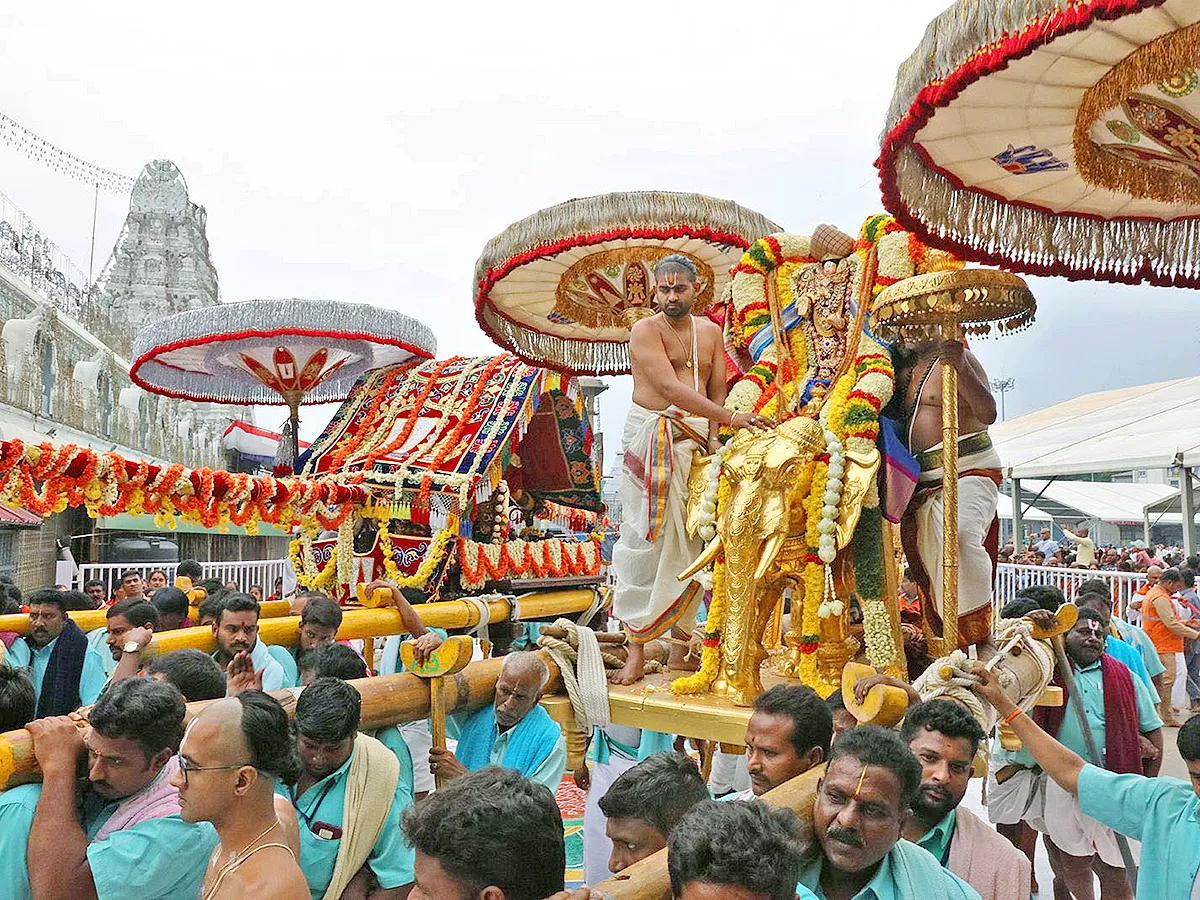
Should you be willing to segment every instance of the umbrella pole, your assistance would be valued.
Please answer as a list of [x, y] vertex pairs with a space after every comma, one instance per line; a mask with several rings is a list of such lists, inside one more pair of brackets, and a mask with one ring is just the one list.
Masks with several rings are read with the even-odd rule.
[[291, 429], [291, 438], [292, 464], [294, 469], [298, 466], [299, 454], [299, 438], [298, 434], [299, 424], [299, 407], [303, 394], [290, 391], [284, 394], [289, 409], [289, 417]]
[[[957, 491], [958, 469], [958, 402], [957, 371], [952, 364], [942, 362], [942, 402], [943, 528], [942, 607], [941, 611], [942, 627], [943, 655], [950, 654], [958, 645], [958, 500]], [[941, 336], [943, 340], [958, 340], [957, 324], [942, 325]]]

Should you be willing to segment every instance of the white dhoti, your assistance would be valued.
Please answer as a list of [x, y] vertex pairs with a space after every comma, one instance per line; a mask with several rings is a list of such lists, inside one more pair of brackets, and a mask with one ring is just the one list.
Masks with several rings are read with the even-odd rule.
[[[641, 740], [640, 729], [610, 724], [603, 729], [608, 738], [605, 761], [593, 763], [590, 768], [591, 782], [586, 798], [583, 829], [585, 883], [596, 884], [612, 875], [608, 866], [613, 844], [606, 834], [606, 818], [598, 805], [600, 800], [619, 776], [637, 764], [637, 749]], [[598, 730], [596, 740], [603, 739]]]
[[[997, 768], [993, 758], [993, 764], [989, 769], [986, 788], [986, 802], [989, 821], [995, 825], [1015, 825], [1022, 821], [1039, 831], [1045, 831], [1045, 783], [1047, 778], [1039, 769], [1019, 768], [1010, 774], [1005, 772], [1006, 767]], [[999, 773], [1009, 774], [1002, 782], [996, 780]]]
[[747, 765], [747, 753], [733, 754], [718, 749], [713, 752], [709, 783], [710, 790], [716, 798], [731, 793], [743, 793], [751, 789], [751, 785]]
[[620, 494], [623, 520], [612, 556], [612, 568], [616, 579], [612, 609], [634, 643], [644, 643], [662, 636], [675, 624], [689, 632], [699, 596], [698, 584], [680, 582], [677, 577], [703, 550], [703, 541], [689, 538], [686, 531], [687, 486], [693, 451], [703, 448], [689, 434], [706, 437], [709, 423], [703, 418], [686, 416], [673, 407], [663, 411], [646, 409], [634, 403], [629, 410], [623, 435], [624, 450]]
[[[1084, 814], [1077, 798], [1064, 790], [1048, 776], [1045, 780], [1045, 809], [1044, 822], [1041, 827], [1033, 826], [1048, 836], [1055, 846], [1068, 855], [1087, 858], [1097, 853], [1105, 864], [1117, 868], [1124, 868], [1124, 863], [1114, 832], [1107, 826]], [[1131, 841], [1131, 847], [1138, 847], [1137, 841]]]
[[430, 769], [429, 755], [432, 744], [431, 726], [428, 718], [399, 724], [399, 729], [412, 758], [414, 779], [413, 788], [414, 793], [431, 792], [435, 787], [435, 779]]
[[[993, 473], [998, 473], [1000, 460], [984, 431], [960, 439], [960, 456], [958, 466], [958, 618], [959, 644], [964, 648], [986, 638], [991, 632], [993, 576], [993, 561], [984, 544], [996, 514], [999, 489]], [[941, 443], [917, 456], [922, 465], [914, 515], [918, 556], [927, 576], [934, 607], [931, 623], [940, 631], [942, 617], [944, 501], [940, 488], [943, 472], [940, 462]], [[926, 469], [927, 461], [937, 464]]]

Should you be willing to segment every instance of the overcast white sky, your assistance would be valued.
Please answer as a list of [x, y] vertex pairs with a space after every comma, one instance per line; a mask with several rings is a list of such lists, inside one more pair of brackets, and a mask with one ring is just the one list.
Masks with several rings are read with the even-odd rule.
[[[225, 300], [294, 296], [351, 300], [398, 308], [425, 321], [437, 332], [440, 355], [485, 354], [494, 348], [472, 318], [472, 263], [488, 238], [533, 211], [572, 197], [631, 189], [688, 190], [736, 200], [799, 232], [828, 220], [850, 233], [881, 206], [874, 160], [896, 69], [946, 0], [749, 4], [559, 3], [334, 3], [309, 12], [296, 3], [122, 3], [28, 5], [20, 13], [1, 13], [0, 110], [47, 139], [99, 165], [134, 175], [149, 159], [168, 157], [183, 170], [193, 200], [207, 207], [209, 240]], [[974, 345], [990, 374], [1017, 379], [1006, 406], [1010, 417], [1088, 391], [1195, 374], [1200, 344], [1200, 312], [1193, 292], [1035, 279], [1039, 321], [1025, 334]], [[0, 146], [0, 188], [87, 271], [92, 209], [92, 191]], [[127, 208], [127, 197], [100, 195], [96, 270], [109, 254]], [[609, 449], [617, 446], [629, 394], [629, 379], [612, 379], [601, 405]], [[329, 414], [311, 411], [302, 432], [315, 435]], [[261, 424], [276, 425], [281, 415], [267, 411]]]

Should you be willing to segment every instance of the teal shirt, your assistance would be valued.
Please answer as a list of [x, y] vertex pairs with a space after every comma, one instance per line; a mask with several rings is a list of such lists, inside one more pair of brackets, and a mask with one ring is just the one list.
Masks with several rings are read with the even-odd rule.
[[106, 626], [88, 631], [86, 635], [89, 647], [95, 650], [101, 657], [106, 672], [110, 677], [119, 662], [113, 658], [106, 642], [108, 634]]
[[[277, 792], [292, 799], [300, 827], [300, 863], [313, 900], [321, 900], [331, 882], [340, 845], [340, 837], [321, 838], [317, 835], [321, 825], [333, 826], [340, 831], [343, 821], [347, 776], [356, 748], [345, 763], [337, 770], [314, 784], [298, 796], [292, 796], [284, 786], [277, 786]], [[387, 889], [396, 888], [413, 882], [414, 850], [404, 842], [400, 826], [402, 811], [413, 803], [412, 794], [404, 779], [400, 778], [380, 836], [369, 857], [367, 864], [378, 880], [381, 887]]]
[[[924, 850], [902, 838], [883, 859], [873, 877], [851, 900], [976, 900], [981, 900], [980, 895], [972, 887], [944, 868]], [[798, 889], [808, 888], [818, 900], [826, 900], [820, 888], [820, 879], [824, 858], [823, 853], [818, 855], [802, 868]], [[919, 894], [907, 892], [907, 886], [898, 884], [898, 876], [907, 880], [908, 874], [918, 869], [931, 875], [938, 874], [937, 882], [918, 884]]]
[[[1099, 661], [1085, 668], [1075, 668], [1077, 694], [1082, 695], [1084, 713], [1097, 747], [1103, 755], [1105, 748], [1105, 723], [1101, 665]], [[1144, 682], [1136, 677], [1132, 677], [1139, 722], [1139, 731], [1144, 734], [1161, 728], [1162, 724], [1155, 707], [1155, 702]], [[1086, 759], [1088, 755], [1074, 705], [1079, 702], [1077, 696], [1071, 696], [1057, 738], [1059, 742]], [[993, 746], [992, 756], [996, 769], [1012, 764], [1028, 768], [1036, 767], [1036, 761], [1026, 747], [1016, 751], [1004, 751], [997, 740]]]
[[83, 824], [89, 840], [87, 857], [99, 900], [170, 900], [199, 897], [208, 862], [219, 841], [215, 829], [208, 823], [186, 823], [177, 815], [147, 820], [112, 834], [100, 841], [93, 841], [94, 836], [119, 805], [91, 795], [85, 803]]
[[1112, 622], [1121, 638], [1138, 650], [1142, 657], [1148, 675], [1152, 678], [1157, 676], [1165, 671], [1165, 666], [1162, 662], [1152, 641], [1143, 629], [1120, 618], [1113, 618]]
[[[521, 773], [530, 779], [546, 786], [552, 794], [556, 794], [566, 769], [567, 756], [565, 742], [565, 738], [560, 731], [558, 738], [550, 754], [533, 773]], [[501, 733], [497, 731], [489, 757], [489, 764], [502, 767], [504, 758], [513, 729]], [[463, 722], [472, 713], [460, 713], [447, 718], [447, 736], [457, 739], [460, 735]]]
[[268, 653], [280, 666], [283, 672], [282, 688], [289, 689], [299, 686], [300, 680], [296, 660], [287, 648], [277, 645], [266, 645]]
[[29, 834], [41, 789], [41, 784], [27, 784], [15, 787], [0, 793], [0, 896], [9, 900], [30, 900], [32, 895], [26, 862], [26, 854]]
[[389, 749], [396, 757], [400, 765], [401, 773], [401, 781], [407, 786], [410, 796], [415, 795], [414, 788], [414, 765], [411, 752], [398, 726], [390, 726], [380, 729], [372, 735]]
[[1118, 832], [1141, 842], [1141, 858], [1138, 871], [1137, 896], [1140, 900], [1182, 900], [1198, 896], [1194, 887], [1200, 866], [1200, 800], [1189, 783], [1170, 777], [1151, 778], [1130, 774], [1115, 774], [1091, 765], [1085, 765], [1078, 778], [1078, 795], [1082, 811]]
[[950, 845], [953, 837], [956, 822], [956, 810], [951, 810], [942, 820], [917, 841], [916, 845], [926, 850], [944, 866], [947, 865]]
[[[17, 639], [4, 655], [3, 663], [11, 668], [28, 670], [35, 688], [35, 703], [40, 701], [42, 685], [50, 658], [57, 642], [56, 638], [42, 648], [33, 652], [27, 641], [23, 639]], [[95, 649], [90, 647], [85, 651], [80, 680], [79, 691], [82, 706], [89, 706], [95, 702], [108, 680], [102, 657]]]

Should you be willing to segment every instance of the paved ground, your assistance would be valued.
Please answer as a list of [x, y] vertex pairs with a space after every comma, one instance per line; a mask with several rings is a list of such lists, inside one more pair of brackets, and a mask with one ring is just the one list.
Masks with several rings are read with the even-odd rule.
[[[1164, 729], [1164, 762], [1160, 774], [1183, 779], [1187, 778], [1187, 770], [1176, 748], [1177, 728]], [[1039, 839], [1036, 863], [1036, 875], [1040, 889], [1036, 896], [1037, 900], [1049, 900], [1053, 897], [1052, 884], [1053, 876], [1043, 844]], [[965, 799], [964, 804], [987, 822], [986, 810], [981, 801], [982, 781], [973, 781]], [[1135, 859], [1139, 856], [1139, 844], [1131, 841], [1131, 846]], [[1097, 897], [1100, 889], [1097, 883]]]

